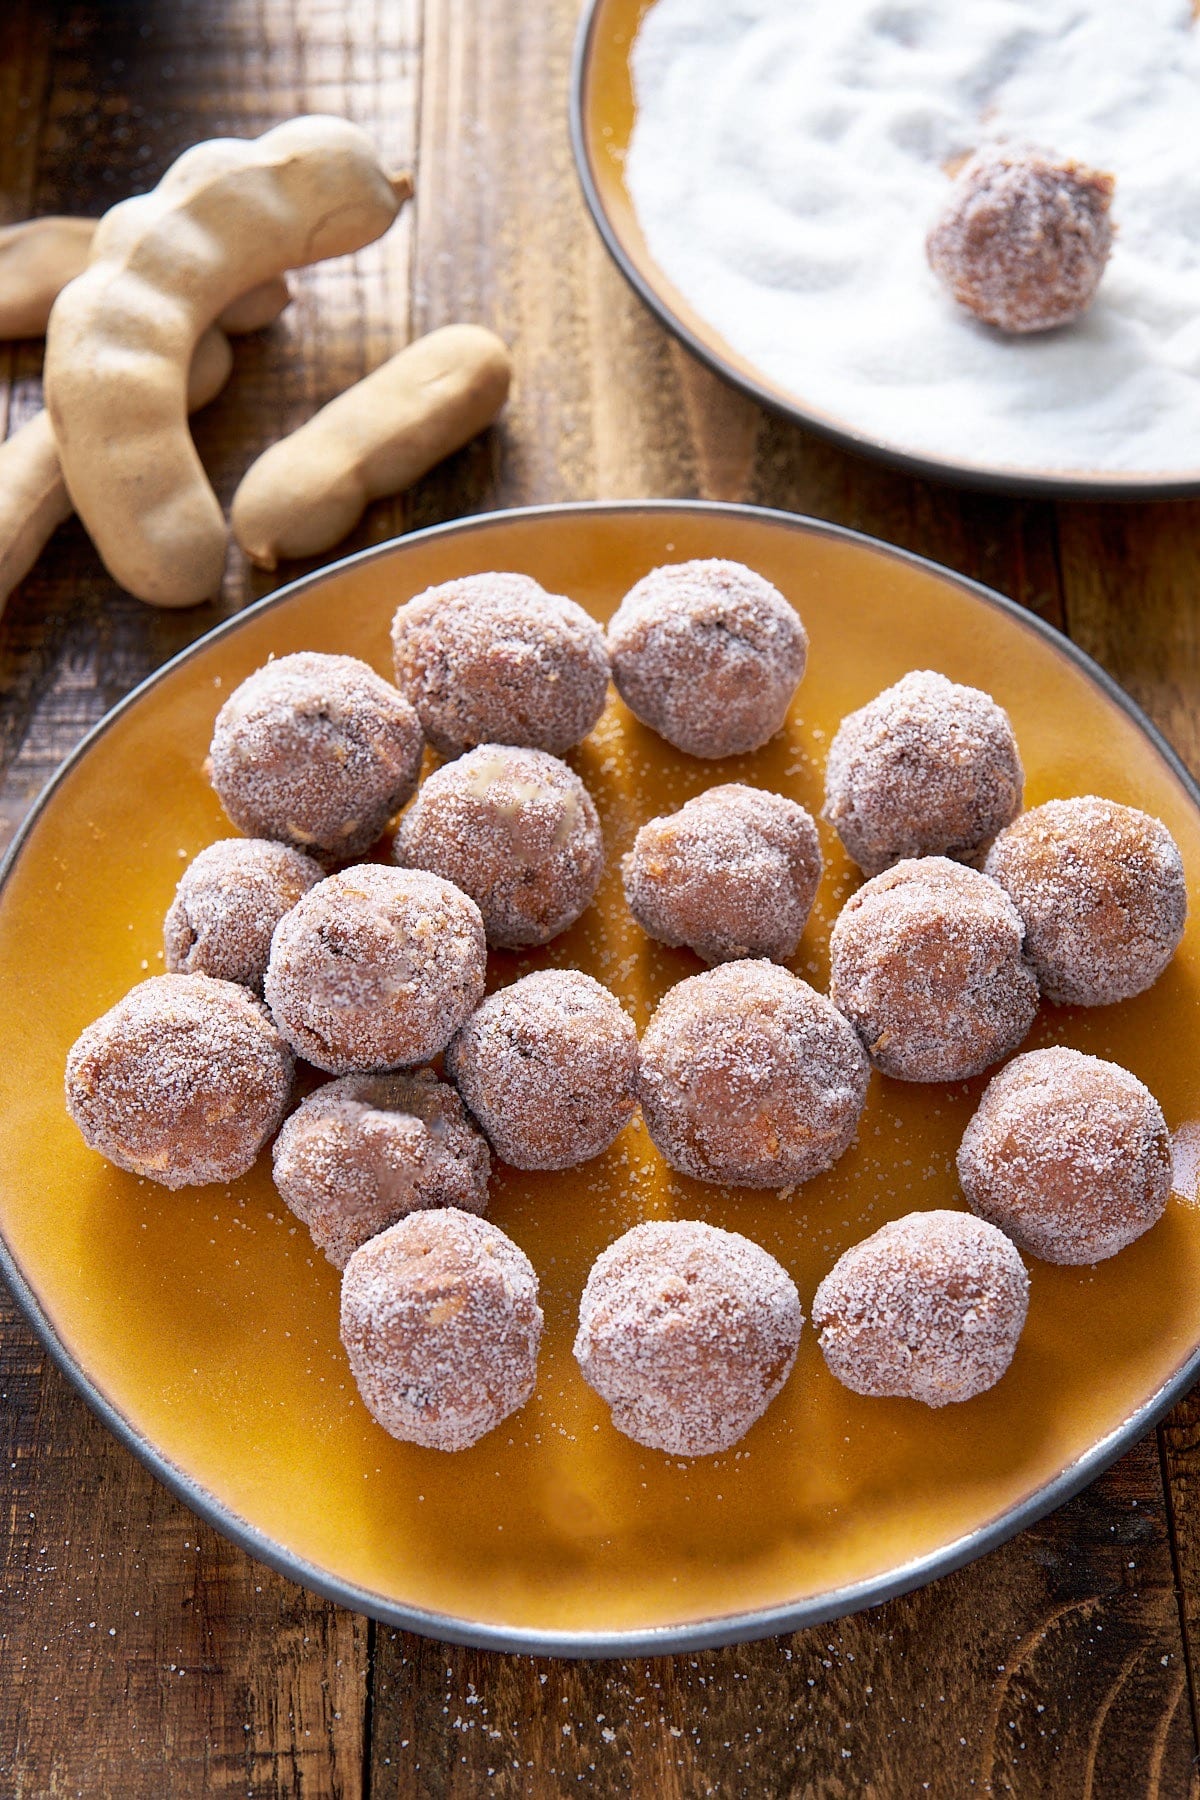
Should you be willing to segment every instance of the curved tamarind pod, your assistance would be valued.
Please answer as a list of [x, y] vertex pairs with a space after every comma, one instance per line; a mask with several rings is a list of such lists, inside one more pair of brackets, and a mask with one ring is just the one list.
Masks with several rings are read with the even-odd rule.
[[98, 224], [88, 268], [60, 294], [49, 320], [45, 368], [46, 400], [71, 498], [113, 578], [145, 601], [170, 607], [195, 604], [217, 592], [225, 566], [225, 518], [186, 429], [186, 372], [198, 335], [236, 296], [290, 268], [360, 248], [386, 231], [412, 187], [408, 177], [388, 178], [366, 134], [345, 120], [314, 116], [289, 121], [255, 140], [217, 139], [184, 152], [152, 192], [113, 207]]
[[[60, 290], [86, 268], [97, 223], [96, 219], [61, 215], [50, 215], [0, 228], [0, 340], [43, 336], [51, 310]], [[236, 336], [259, 331], [274, 321], [290, 302], [291, 294], [285, 279], [276, 277], [237, 297], [215, 320], [228, 335]]]
[[374, 372], [332, 400], [297, 431], [269, 448], [249, 467], [234, 496], [230, 517], [236, 540], [255, 564], [273, 570], [279, 558], [309, 556], [332, 546], [353, 529], [369, 501], [406, 489], [436, 463], [462, 446], [493, 420], [507, 396], [512, 367], [507, 347], [494, 333], [476, 325], [445, 326], [413, 342]]
[[[55, 529], [71, 515], [72, 505], [62, 473], [52, 426], [46, 411], [38, 411], [0, 445], [0, 613], [8, 597], [32, 567]], [[197, 345], [189, 374], [188, 411], [196, 411], [209, 403], [224, 387], [232, 368], [232, 352], [227, 338], [215, 328], [205, 332]]]

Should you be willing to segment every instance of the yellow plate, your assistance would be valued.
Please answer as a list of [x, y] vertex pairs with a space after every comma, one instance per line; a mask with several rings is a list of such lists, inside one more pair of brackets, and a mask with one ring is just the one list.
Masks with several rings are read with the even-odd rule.
[[[812, 634], [811, 665], [786, 730], [758, 755], [707, 765], [677, 754], [613, 703], [573, 760], [597, 799], [610, 861], [596, 906], [548, 951], [493, 956], [493, 982], [546, 963], [583, 966], [614, 987], [643, 1027], [659, 995], [699, 963], [644, 940], [623, 908], [617, 861], [640, 822], [719, 780], [747, 779], [820, 807], [825, 749], [839, 719], [910, 668], [927, 666], [989, 689], [1012, 716], [1028, 772], [1027, 802], [1095, 790], [1163, 817], [1181, 846], [1194, 899], [1200, 868], [1199, 797], [1171, 754], [1112, 685], [1069, 644], [1005, 601], [914, 558], [826, 526], [747, 509], [666, 503], [564, 507], [494, 516], [419, 534], [329, 568], [251, 609], [177, 659], [112, 714], [62, 772], [22, 834], [0, 891], [0, 1220], [12, 1283], [55, 1355], [119, 1434], [196, 1509], [264, 1559], [355, 1608], [452, 1639], [571, 1654], [674, 1648], [749, 1637], [853, 1609], [957, 1566], [1060, 1501], [1135, 1438], [1192, 1377], [1200, 1341], [1200, 1218], [1194, 1188], [1200, 1129], [1200, 915], [1167, 973], [1149, 994], [1113, 1009], [1042, 1011], [1028, 1045], [1066, 1042], [1126, 1063], [1157, 1093], [1189, 1172], [1160, 1225], [1118, 1258], [1089, 1270], [1033, 1264], [1030, 1318], [1009, 1375], [987, 1396], [942, 1410], [855, 1396], [831, 1380], [809, 1328], [786, 1391], [733, 1452], [685, 1464], [642, 1449], [616, 1433], [570, 1356], [577, 1301], [594, 1255], [644, 1216], [700, 1217], [754, 1237], [792, 1270], [807, 1313], [817, 1282], [845, 1247], [910, 1209], [959, 1205], [952, 1157], [983, 1082], [943, 1088], [873, 1080], [858, 1144], [830, 1173], [785, 1197], [705, 1186], [669, 1174], [637, 1124], [603, 1158], [558, 1176], [496, 1172], [491, 1216], [526, 1249], [540, 1275], [547, 1323], [537, 1394], [524, 1410], [470, 1451], [453, 1456], [392, 1442], [359, 1403], [337, 1337], [337, 1278], [272, 1191], [269, 1158], [234, 1186], [171, 1192], [113, 1169], [85, 1147], [62, 1109], [63, 1059], [78, 1031], [160, 963], [161, 920], [186, 860], [229, 829], [201, 772], [215, 711], [234, 685], [270, 655], [306, 648], [355, 653], [388, 673], [388, 626], [395, 606], [429, 584], [483, 569], [521, 569], [605, 619], [635, 579], [660, 562], [719, 554], [759, 569], [798, 606]], [[794, 967], [823, 986], [829, 925], [856, 877], [825, 828], [826, 879]]]
[[[576, 163], [587, 205], [610, 254], [641, 299], [698, 358], [763, 404], [849, 448], [923, 475], [1004, 492], [1099, 498], [1145, 499], [1200, 494], [1200, 470], [1167, 473], [1089, 469], [1039, 470], [993, 462], [948, 459], [863, 433], [849, 416], [841, 416], [784, 387], [733, 347], [679, 290], [652, 257], [625, 181], [625, 162], [636, 114], [630, 58], [640, 25], [655, 0], [590, 0], [579, 27], [571, 88], [571, 134]], [[1104, 370], [1097, 366], [1097, 384], [1104, 382]]]

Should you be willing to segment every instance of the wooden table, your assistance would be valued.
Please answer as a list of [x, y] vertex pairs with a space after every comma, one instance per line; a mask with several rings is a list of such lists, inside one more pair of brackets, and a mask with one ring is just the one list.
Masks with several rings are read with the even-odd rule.
[[[893, 1800], [989, 1793], [1113, 1800], [1199, 1793], [1193, 1656], [1200, 1624], [1200, 1403], [1191, 1398], [1079, 1499], [992, 1555], [923, 1592], [837, 1624], [754, 1645], [658, 1661], [572, 1664], [460, 1651], [397, 1633], [324, 1603], [253, 1562], [185, 1511], [105, 1432], [50, 1365], [5, 1296], [0, 1321], [3, 1468], [0, 1792], [19, 1796], [428, 1796], [604, 1794], [873, 1796]], [[911, 548], [992, 585], [1064, 628], [1123, 683], [1200, 770], [1200, 505], [1058, 506], [961, 495], [849, 457], [766, 415], [700, 369], [655, 324], [618, 277], [583, 213], [566, 138], [567, 80], [577, 0], [112, 0], [9, 0], [0, 15], [0, 201], [14, 218], [45, 211], [95, 212], [148, 184], [189, 143], [217, 133], [251, 134], [306, 109], [346, 113], [417, 174], [419, 198], [383, 244], [297, 279], [295, 304], [274, 330], [239, 345], [231, 389], [196, 425], [200, 451], [226, 499], [251, 456], [419, 331], [456, 318], [490, 323], [514, 346], [518, 380], [502, 429], [441, 468], [404, 501], [376, 506], [346, 549], [479, 509], [591, 497], [694, 496], [749, 500], [839, 521]], [[150, 611], [112, 587], [76, 524], [66, 526], [0, 620], [0, 811], [6, 838], [64, 754], [136, 681], [217, 621], [277, 584], [233, 560], [220, 602], [180, 614]], [[38, 405], [40, 347], [0, 348], [9, 430]]]

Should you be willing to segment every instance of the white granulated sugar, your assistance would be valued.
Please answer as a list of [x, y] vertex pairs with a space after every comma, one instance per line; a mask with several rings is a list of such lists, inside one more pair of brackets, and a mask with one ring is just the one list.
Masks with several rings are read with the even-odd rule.
[[[1195, 148], [1200, 105], [1200, 33], [1184, 0], [876, 0], [659, 0], [644, 21], [632, 54], [638, 112], [625, 175], [650, 252], [669, 279], [736, 351], [810, 408], [867, 437], [939, 458], [1022, 469], [1177, 472], [1200, 468], [1200, 165]], [[1015, 339], [976, 322], [944, 293], [925, 261], [925, 235], [948, 195], [947, 167], [983, 143], [1036, 144], [1115, 174], [1116, 246], [1093, 307], [1078, 323]]]

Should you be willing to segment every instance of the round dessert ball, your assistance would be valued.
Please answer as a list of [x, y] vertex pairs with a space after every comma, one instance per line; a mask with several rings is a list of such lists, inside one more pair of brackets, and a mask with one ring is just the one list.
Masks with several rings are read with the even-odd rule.
[[779, 794], [739, 784], [722, 784], [699, 794], [674, 814], [652, 819], [638, 831], [632, 850], [621, 860], [625, 897], [633, 916], [649, 935], [669, 945], [689, 947], [710, 964], [759, 956], [784, 961], [795, 952], [813, 904], [823, 868], [817, 828], [810, 814], [797, 803]]
[[409, 1073], [357, 1074], [340, 1077], [311, 1094], [284, 1124], [273, 1149], [275, 1185], [290, 1209], [309, 1229], [315, 1244], [339, 1270], [356, 1248], [411, 1212], [448, 1206], [479, 1215], [487, 1211], [490, 1156], [485, 1140], [471, 1123], [456, 1091], [425, 1067]]
[[1008, 715], [984, 691], [952, 682], [940, 672], [913, 671], [842, 721], [831, 745], [827, 766], [824, 817], [833, 825], [849, 855], [869, 877], [904, 858], [939, 855], [970, 862], [1020, 810], [1025, 776]]
[[846, 903], [831, 933], [831, 999], [860, 1034], [872, 1061], [884, 1074], [907, 1081], [963, 1081], [1012, 1051], [1028, 1033], [1038, 1006], [1038, 984], [1022, 952], [1023, 926], [1006, 893], [987, 876], [942, 857], [903, 860], [859, 889]]
[[498, 1155], [516, 1168], [560, 1170], [603, 1153], [632, 1116], [636, 1103], [638, 1044], [634, 1024], [608, 989], [579, 970], [537, 971], [488, 996], [466, 1022], [447, 1050], [446, 1069]]
[[486, 950], [481, 916], [475, 903], [452, 884], [429, 873], [362, 864], [329, 877], [310, 890], [275, 929], [264, 995], [284, 1036], [311, 1064], [335, 1074], [413, 1066], [441, 1052], [484, 993]]
[[1088, 1265], [1115, 1255], [1156, 1223], [1163, 1213], [1172, 1188], [1171, 1140], [1162, 1112], [1153, 1095], [1135, 1076], [1117, 1064], [1059, 1045], [1019, 1056], [992, 1078], [964, 1135], [958, 1155], [958, 1173], [972, 1211], [1001, 1229], [1023, 1250], [1047, 1262]]
[[355, 1250], [346, 1265], [341, 1286], [341, 1336], [359, 1392], [372, 1416], [393, 1437], [434, 1449], [456, 1452], [475, 1443], [528, 1401], [534, 1389], [543, 1321], [536, 1274], [526, 1255], [500, 1229], [469, 1212], [449, 1208], [412, 1213]]
[[544, 944], [574, 923], [593, 898], [604, 867], [604, 846], [596, 808], [583, 782], [563, 761], [539, 749], [484, 744], [430, 774], [401, 821], [393, 853], [398, 864], [427, 870], [455, 883], [479, 905], [489, 944], [506, 947]]
[[1011, 333], [1037, 332], [1067, 323], [1088, 309], [1101, 279], [1114, 240], [1110, 213], [1114, 177], [1037, 149], [997, 145], [976, 152], [958, 172], [941, 215], [926, 238], [930, 266], [955, 300], [978, 318]]
[[818, 1287], [811, 1315], [825, 1361], [835, 1378], [860, 1395], [910, 1397], [933, 1407], [967, 1400], [995, 1385], [1010, 1365], [1028, 1309], [1028, 1277], [1017, 1249], [999, 1229], [965, 1212], [937, 1210], [913, 1213], [888, 1224], [844, 1253]]
[[219, 841], [201, 851], [185, 871], [164, 921], [164, 947], [167, 970], [178, 973], [203, 974], [240, 983], [261, 994], [274, 930], [279, 921], [326, 873], [318, 863], [287, 846], [270, 840], [233, 838]]
[[664, 995], [647, 1028], [640, 1047], [638, 1091], [649, 1135], [673, 1169], [702, 1180], [756, 1188], [779, 1188], [805, 1181], [829, 1168], [853, 1142], [870, 1078], [867, 1059], [853, 1029], [827, 998], [776, 964], [747, 960], [724, 964], [678, 983]]
[[797, 1290], [786, 1270], [760, 1246], [743, 1236], [695, 1221], [653, 1221], [636, 1226], [599, 1254], [582, 1295], [574, 1352], [586, 1381], [610, 1406], [614, 1427], [640, 1444], [678, 1456], [709, 1455], [732, 1447], [764, 1412], [785, 1384], [794, 1362], [804, 1321]]
[[603, 712], [610, 674], [601, 627], [574, 601], [545, 591], [535, 579], [516, 573], [488, 573], [464, 577], [432, 587], [401, 606], [394, 617], [392, 636], [397, 684], [416, 709], [428, 739], [443, 756], [454, 757], [479, 744], [516, 744], [561, 754], [587, 736]]
[[1139, 994], [1155, 982], [1175, 953], [1183, 934], [1189, 901], [1181, 855], [1169, 831], [1159, 820], [1135, 808], [1093, 796], [1047, 802], [1022, 815], [996, 839], [984, 868], [1008, 893], [1025, 923], [1027, 953], [1046, 997], [1055, 1003], [1087, 1006], [1112, 1004]]
[[262, 1005], [241, 985], [200, 975], [165, 974], [140, 983], [80, 1035], [69, 1052], [66, 1071], [66, 1106], [88, 1145], [117, 1166], [170, 1188], [232, 1181], [247, 1171], [282, 1119], [292, 1085], [293, 1056]]
[[780, 730], [806, 667], [808, 639], [798, 614], [770, 582], [737, 562], [709, 558], [655, 568], [627, 593], [610, 623], [607, 638], [615, 686], [634, 715], [680, 750], [701, 758], [719, 758], [756, 750]]
[[350, 656], [300, 652], [271, 661], [242, 682], [220, 710], [214, 729], [209, 762], [212, 784], [233, 824], [250, 836], [279, 840], [325, 861], [351, 860], [371, 846], [417, 786], [425, 747], [419, 720], [407, 701], [365, 663]]

